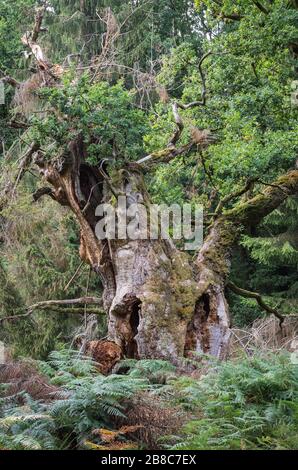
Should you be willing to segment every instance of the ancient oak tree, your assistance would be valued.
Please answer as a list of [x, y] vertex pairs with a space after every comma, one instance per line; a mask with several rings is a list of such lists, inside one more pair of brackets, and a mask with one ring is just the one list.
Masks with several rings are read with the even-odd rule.
[[[176, 129], [165, 148], [141, 158], [124, 158], [112, 138], [109, 143], [113, 150], [114, 160], [107, 159], [105, 153], [88, 154], [102, 140], [96, 129], [96, 120], [91, 117], [104, 105], [89, 94], [86, 98], [79, 87], [82, 82], [91, 89], [102, 80], [103, 70], [115, 70], [115, 64], [108, 62], [109, 51], [113, 50], [119, 32], [109, 15], [106, 16], [107, 30], [103, 47], [103, 56], [93, 58], [87, 69], [79, 64], [71, 70], [72, 79], [65, 83], [65, 78], [70, 72], [66, 67], [51, 63], [39, 43], [46, 6], [37, 10], [33, 29], [22, 36], [22, 42], [31, 54], [34, 65], [33, 74], [23, 84], [11, 78], [5, 78], [16, 90], [15, 100], [19, 103], [28, 96], [28, 87], [40, 95], [44, 92], [49, 100], [40, 111], [46, 120], [50, 116], [54, 124], [48, 133], [43, 129], [29, 147], [25, 156], [21, 161], [16, 179], [3, 191], [2, 206], [10, 191], [14, 191], [28, 168], [34, 166], [46, 184], [33, 195], [36, 202], [45, 194], [72, 211], [80, 230], [80, 257], [100, 277], [103, 288], [101, 312], [104, 310], [108, 318], [108, 336], [102, 346], [110, 351], [111, 363], [123, 356], [137, 358], [163, 358], [175, 361], [193, 351], [207, 353], [223, 359], [228, 353], [231, 320], [226, 295], [227, 288], [236, 289], [229, 281], [230, 264], [233, 248], [247, 228], [258, 223], [278, 207], [290, 196], [298, 193], [298, 171], [294, 168], [264, 188], [257, 178], [250, 180], [242, 190], [233, 193], [220, 202], [206, 231], [202, 247], [191, 255], [178, 249], [172, 240], [159, 239], [125, 240], [98, 239], [95, 230], [98, 218], [95, 214], [98, 204], [114, 202], [118, 195], [127, 196], [127, 206], [137, 201], [149, 208], [150, 195], [146, 187], [146, 176], [160, 165], [167, 165], [175, 159], [183, 158], [194, 149], [198, 151], [214, 144], [218, 137], [208, 129], [192, 129], [190, 141], [179, 144], [185, 128], [183, 113], [190, 109], [205, 106], [208, 94], [204, 65], [213, 58], [209, 51], [202, 55], [198, 67], [201, 84], [200, 96], [195, 96], [193, 101], [185, 103], [169, 98]], [[19, 120], [20, 126], [42, 126], [28, 117]], [[250, 190], [256, 183], [260, 190], [251, 194]], [[76, 114], [75, 107], [80, 100], [80, 115]], [[137, 125], [138, 115], [131, 120], [131, 126]]]

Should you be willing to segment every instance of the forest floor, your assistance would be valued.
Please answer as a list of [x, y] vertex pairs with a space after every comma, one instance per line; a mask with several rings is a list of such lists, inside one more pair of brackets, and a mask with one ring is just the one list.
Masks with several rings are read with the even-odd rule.
[[27, 359], [6, 362], [0, 366], [0, 448], [5, 449], [78, 449], [111, 450], [136, 449], [182, 449], [187, 450], [214, 449], [293, 449], [298, 447], [298, 379], [297, 324], [289, 318], [281, 333], [277, 322], [273, 317], [255, 323], [252, 328], [246, 330], [234, 329], [230, 360], [219, 362], [207, 356], [198, 356], [191, 360], [184, 360], [176, 366], [162, 360], [122, 360], [107, 377], [99, 373], [97, 364], [90, 357], [79, 355], [77, 351], [65, 348], [51, 353], [47, 361]]

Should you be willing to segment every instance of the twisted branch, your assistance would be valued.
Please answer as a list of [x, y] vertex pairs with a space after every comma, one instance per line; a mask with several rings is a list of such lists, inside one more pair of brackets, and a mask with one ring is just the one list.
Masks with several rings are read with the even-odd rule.
[[201, 79], [202, 85], [201, 101], [194, 101], [187, 104], [179, 103], [177, 103], [178, 107], [184, 110], [199, 106], [205, 106], [206, 102], [206, 96], [207, 92], [206, 87], [206, 80], [205, 75], [202, 68], [202, 65], [205, 59], [212, 54], [212, 51], [208, 51], [208, 52], [204, 54], [200, 60], [199, 65], [199, 71]]
[[55, 196], [51, 188], [49, 187], [42, 187], [35, 191], [32, 196], [33, 196], [33, 201], [36, 202], [42, 197], [45, 195], [51, 196], [50, 197], [54, 200], [55, 200]]
[[260, 307], [267, 312], [274, 315], [279, 319], [279, 324], [281, 328], [284, 321], [284, 316], [275, 309], [266, 304], [262, 297], [259, 293], [243, 289], [235, 285], [233, 282], [229, 281], [226, 285], [230, 290], [236, 294], [246, 298], [251, 298], [255, 299]]
[[217, 215], [221, 214], [225, 204], [238, 197], [239, 197], [247, 192], [251, 189], [253, 185], [258, 179], [257, 177], [255, 178], [249, 178], [246, 183], [244, 187], [243, 187], [239, 190], [235, 191], [232, 193], [224, 197], [219, 203], [216, 209], [215, 210], [215, 215]]
[[[137, 164], [142, 165], [148, 165], [148, 162], [158, 162], [167, 163], [178, 155], [180, 155], [191, 148], [196, 140], [194, 136], [192, 141], [179, 149], [176, 149], [175, 145], [179, 141], [184, 128], [184, 123], [179, 113], [178, 108], [185, 110], [198, 106], [204, 106], [206, 103], [206, 82], [205, 75], [202, 68], [203, 61], [213, 52], [209, 51], [203, 55], [199, 63], [199, 72], [201, 77], [202, 85], [201, 101], [194, 101], [187, 104], [176, 102], [172, 104], [173, 117], [177, 128], [170, 140], [168, 144], [168, 148], [161, 151], [153, 153], [137, 161]], [[214, 138], [208, 134], [208, 140], [207, 137], [208, 130], [202, 131], [202, 136], [204, 132], [205, 137], [204, 144], [214, 142]]]

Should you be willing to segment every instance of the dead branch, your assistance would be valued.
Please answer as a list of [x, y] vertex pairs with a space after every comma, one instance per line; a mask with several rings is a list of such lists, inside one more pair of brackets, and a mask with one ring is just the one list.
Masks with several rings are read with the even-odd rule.
[[[196, 138], [192, 130], [192, 140], [186, 144], [178, 148], [175, 147], [174, 143], [178, 141], [181, 135], [183, 129], [183, 125], [182, 120], [180, 122], [180, 117], [177, 113], [175, 120], [178, 128], [172, 137], [168, 146], [168, 147], [162, 150], [154, 152], [140, 159], [136, 162], [131, 164], [131, 166], [138, 165], [142, 166], [144, 168], [148, 169], [156, 164], [163, 163], [168, 163], [178, 156], [186, 154], [197, 144], [197, 147], [202, 149], [213, 143], [217, 141], [217, 137], [212, 135], [210, 130], [201, 130], [196, 129]], [[198, 132], [200, 135], [200, 143], [198, 140]]]
[[36, 43], [38, 39], [39, 35], [39, 33], [43, 30], [42, 25], [43, 20], [47, 7], [47, 2], [44, 2], [43, 6], [36, 8], [36, 12], [34, 21], [34, 25], [32, 31], [27, 31], [22, 38], [22, 40], [23, 44], [29, 46], [31, 49], [31, 45]]
[[260, 307], [267, 312], [274, 315], [279, 319], [279, 324], [281, 328], [284, 321], [284, 316], [275, 309], [266, 304], [262, 297], [259, 293], [243, 289], [235, 285], [233, 282], [229, 281], [226, 285], [230, 290], [236, 294], [246, 298], [251, 298], [255, 299]]
[[84, 315], [86, 311], [87, 315], [89, 315], [93, 314], [98, 315], [104, 315], [107, 313], [102, 309], [91, 307], [85, 307], [87, 308], [81, 307], [58, 307], [54, 306], [50, 308], [51, 312], [55, 313], [70, 314]]
[[41, 26], [44, 18], [45, 13], [48, 7], [48, 2], [44, 1], [42, 6], [36, 9], [35, 22], [32, 31], [28, 31], [22, 36], [21, 41], [25, 46], [29, 48], [37, 63], [38, 67], [42, 72], [46, 73], [49, 77], [55, 81], [59, 79], [63, 71], [62, 67], [58, 65], [54, 65], [49, 62], [46, 58], [40, 45], [37, 44], [40, 32], [47, 30]]
[[[61, 308], [61, 307], [54, 306], [50, 308], [51, 312], [56, 313], [69, 314], [84, 315], [85, 311], [84, 312], [84, 308], [69, 308], [65, 307]], [[28, 312], [24, 314], [8, 316], [1, 319], [0, 318], [0, 323], [4, 322], [5, 321], [13, 321], [21, 319], [30, 317], [33, 313], [33, 310], [32, 312]], [[100, 309], [92, 308], [87, 308], [87, 314], [101, 315], [105, 314], [104, 310]], [[42, 309], [45, 310], [47, 309]]]
[[29, 311], [42, 308], [46, 308], [50, 307], [54, 305], [64, 305], [91, 304], [95, 304], [102, 305], [102, 299], [97, 297], [87, 296], [89, 297], [73, 298], [75, 299], [54, 300], [42, 301], [32, 305], [32, 306], [28, 307], [28, 311]]
[[55, 200], [55, 196], [51, 188], [49, 187], [42, 187], [35, 191], [32, 196], [33, 196], [33, 201], [36, 202], [42, 197], [45, 195], [51, 196], [50, 197], [54, 200]]
[[174, 118], [177, 128], [170, 141], [169, 142], [168, 147], [171, 147], [176, 145], [180, 138], [184, 128], [184, 125], [181, 116], [179, 115], [178, 108], [178, 104], [176, 101], [172, 106], [173, 114]]
[[200, 129], [194, 126], [192, 126], [190, 130], [191, 130], [191, 136], [193, 140], [193, 142], [197, 144], [197, 146], [201, 149], [207, 148], [210, 144], [216, 143], [218, 141], [218, 137], [217, 135], [212, 133], [213, 132], [209, 129]]
[[101, 69], [110, 68], [111, 66], [111, 62], [114, 58], [116, 53], [115, 48], [115, 42], [118, 38], [120, 34], [120, 29], [116, 19], [110, 7], [105, 9], [103, 18], [96, 10], [97, 17], [106, 25], [106, 32], [102, 38], [102, 46], [100, 55], [94, 58], [91, 65], [94, 69], [94, 73], [91, 79], [91, 83], [97, 78]]
[[35, 22], [32, 31], [27, 31], [21, 39], [22, 43], [29, 48], [30, 48], [32, 53], [37, 61], [38, 65], [44, 67], [45, 59], [43, 52], [40, 46], [36, 42], [38, 38], [40, 32], [44, 14], [46, 10], [45, 4], [42, 8], [37, 8], [35, 18]]
[[[70, 305], [88, 305], [92, 304], [97, 305], [102, 305], [102, 299], [95, 297], [84, 297], [80, 298], [61, 300], [56, 300], [42, 301], [32, 305], [27, 308], [27, 313], [24, 314], [8, 316], [0, 319], [0, 323], [7, 321], [13, 321], [22, 318], [27, 318], [33, 314], [35, 310], [45, 310], [49, 309], [54, 312], [63, 313], [67, 313], [84, 314], [84, 308], [69, 308]], [[96, 308], [89, 309], [90, 313], [99, 314], [105, 314], [104, 310]]]
[[64, 288], [64, 291], [68, 291], [67, 290], [72, 283], [75, 279], [80, 271], [84, 263], [84, 261], [81, 261], [81, 262], [73, 275]]
[[9, 127], [17, 129], [27, 129], [31, 126], [27, 123], [22, 121], [11, 120], [8, 124], [8, 128]]
[[[194, 101], [190, 103], [186, 104], [175, 102], [172, 104], [172, 108], [174, 120], [177, 127], [169, 142], [168, 147], [174, 147], [179, 140], [183, 131], [184, 127], [183, 121], [179, 113], [178, 108], [185, 110], [198, 106], [204, 106], [206, 102], [206, 81], [204, 73], [202, 67], [204, 60], [212, 53], [209, 51], [200, 59], [199, 66], [199, 70], [202, 82], [202, 86], [201, 101]], [[217, 139], [213, 136], [212, 136], [210, 131], [206, 130], [200, 131], [196, 128], [192, 131], [192, 135], [194, 142], [195, 140], [199, 146], [198, 136], [198, 132], [202, 138], [201, 140], [204, 141], [204, 145], [208, 145], [209, 143], [213, 142]]]

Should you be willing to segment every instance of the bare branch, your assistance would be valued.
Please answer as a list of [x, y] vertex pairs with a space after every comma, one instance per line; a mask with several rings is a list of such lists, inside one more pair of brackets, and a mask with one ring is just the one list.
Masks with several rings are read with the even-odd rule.
[[22, 36], [21, 41], [24, 45], [30, 49], [32, 53], [36, 60], [37, 64], [40, 69], [48, 74], [52, 79], [56, 80], [60, 77], [62, 69], [60, 66], [51, 64], [46, 58], [40, 45], [37, 44], [38, 37], [40, 32], [46, 30], [42, 26], [42, 22], [46, 11], [48, 7], [48, 3], [45, 1], [42, 7], [38, 7], [36, 10], [35, 21], [32, 31], [28, 31]]
[[110, 68], [111, 64], [111, 59], [112, 61], [116, 53], [115, 48], [115, 43], [118, 38], [120, 34], [120, 29], [116, 19], [110, 7], [107, 7], [104, 12], [104, 16], [102, 18], [96, 10], [96, 14], [101, 21], [106, 25], [106, 32], [102, 38], [102, 47], [100, 55], [92, 60], [95, 72], [91, 80], [92, 83], [100, 74], [100, 70], [106, 68]]
[[[43, 19], [46, 9], [46, 4], [41, 7], [36, 8], [35, 20], [34, 25], [32, 31], [28, 31], [23, 35], [22, 39], [22, 43], [32, 49], [32, 46], [36, 45], [37, 39], [38, 41], [39, 34], [42, 29], [42, 23]], [[34, 50], [32, 50], [32, 51], [35, 56]]]
[[280, 323], [279, 323], [281, 328], [284, 321], [284, 316], [275, 309], [266, 304], [261, 295], [258, 293], [240, 288], [230, 281], [225, 285], [236, 294], [242, 296], [242, 297], [251, 298], [255, 299], [260, 307], [267, 312], [274, 315], [279, 319]]
[[269, 12], [260, 2], [256, 0], [252, 0], [253, 4], [263, 13], [267, 15]]
[[[209, 50], [200, 60], [199, 65], [199, 70], [201, 78], [202, 84], [202, 90], [201, 97], [202, 97], [201, 101], [194, 101], [190, 103], [186, 104], [175, 102], [172, 104], [172, 108], [174, 120], [177, 127], [169, 142], [168, 147], [170, 148], [174, 147], [179, 140], [183, 131], [184, 127], [183, 121], [179, 113], [178, 108], [185, 110], [198, 106], [204, 106], [206, 102], [206, 83], [205, 76], [202, 69], [202, 65], [204, 61], [211, 53]], [[214, 138], [209, 131], [208, 138], [214, 142]], [[205, 131], [204, 138], [207, 137], [207, 130], [201, 131], [202, 137]], [[196, 132], [193, 136], [194, 142], [196, 139]], [[144, 157], [147, 159], [142, 161], [148, 161], [148, 157]], [[204, 139], [206, 144], [207, 140], [208, 139]]]
[[17, 80], [12, 77], [6, 75], [3, 70], [0, 69], [0, 73], [2, 77], [1, 80], [2, 82], [7, 83], [14, 87], [14, 88], [18, 88], [20, 86], [20, 82], [17, 81]]
[[51, 197], [51, 198], [55, 200], [55, 197], [53, 192], [51, 188], [49, 187], [42, 187], [35, 191], [32, 196], [33, 196], [33, 201], [36, 202], [42, 197], [45, 195], [47, 195]]
[[73, 275], [64, 288], [64, 291], [68, 291], [67, 290], [72, 283], [75, 279], [79, 273], [84, 263], [84, 261], [81, 261], [81, 262]]
[[163, 163], [168, 163], [178, 156], [186, 153], [191, 150], [195, 143], [191, 142], [179, 148], [173, 147], [169, 147], [160, 151], [154, 152], [142, 158], [136, 162], [131, 164], [132, 167], [136, 164], [146, 168], [156, 164]]
[[179, 115], [178, 108], [178, 104], [176, 101], [172, 106], [173, 114], [174, 118], [177, 128], [170, 141], [169, 142], [168, 147], [170, 147], [175, 146], [175, 145], [179, 140], [181, 136], [184, 126], [181, 116]]
[[172, 138], [167, 148], [159, 151], [154, 152], [142, 158], [136, 162], [131, 164], [131, 166], [140, 165], [145, 168], [149, 168], [155, 164], [164, 163], [168, 163], [178, 156], [188, 153], [196, 144], [198, 148], [204, 149], [209, 145], [216, 142], [217, 138], [216, 136], [212, 135], [211, 131], [206, 129], [201, 131], [195, 128], [192, 129], [192, 140], [186, 144], [178, 148], [173, 145], [173, 141], [175, 142], [179, 138], [183, 128], [183, 124], [182, 122], [178, 124], [178, 118], [176, 124], [177, 122], [178, 129]]
[[[27, 318], [33, 314], [35, 310], [44, 310], [49, 309], [55, 312], [63, 313], [67, 313], [84, 314], [84, 308], [69, 308], [70, 305], [81, 305], [83, 306], [87, 304], [102, 305], [102, 299], [95, 297], [84, 297], [80, 298], [61, 300], [52, 300], [39, 302], [29, 307], [26, 314], [8, 316], [0, 319], [0, 323], [7, 321], [12, 321], [17, 320], [21, 318]], [[105, 314], [103, 309], [90, 309], [90, 313], [101, 314]]]
[[69, 314], [84, 315], [85, 312], [89, 315], [93, 314], [98, 315], [105, 315], [106, 313], [103, 309], [92, 307], [85, 307], [87, 308], [79, 307], [58, 307], [55, 306], [51, 307], [51, 312], [56, 313]]
[[44, 14], [46, 10], [46, 6], [37, 9], [35, 19], [35, 23], [32, 31], [31, 38], [33, 42], [36, 42], [38, 38], [39, 34], [41, 30], [43, 18]]
[[53, 306], [74, 305], [83, 304], [81, 305], [89, 304], [93, 304], [102, 305], [102, 299], [97, 297], [93, 297], [89, 296], [90, 297], [84, 297], [72, 299], [56, 300], [54, 300], [42, 301], [32, 305], [33, 306], [28, 307], [28, 311], [32, 311], [37, 309], [50, 308]]
[[188, 109], [199, 106], [204, 106], [206, 103], [206, 92], [207, 94], [206, 87], [206, 82], [205, 75], [202, 68], [202, 65], [205, 59], [212, 54], [212, 51], [209, 51], [205, 54], [204, 54], [200, 60], [199, 65], [199, 70], [201, 78], [202, 84], [202, 86], [201, 101], [194, 101], [187, 104], [180, 103], [176, 103], [180, 108], [185, 110]]

